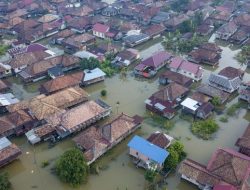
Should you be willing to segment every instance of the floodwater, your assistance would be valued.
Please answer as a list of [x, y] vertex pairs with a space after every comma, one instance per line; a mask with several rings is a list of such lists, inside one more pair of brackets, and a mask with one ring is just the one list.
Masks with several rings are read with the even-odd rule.
[[[71, 139], [67, 139], [59, 143], [53, 148], [49, 148], [47, 143], [31, 146], [24, 137], [11, 139], [14, 142], [19, 145], [23, 152], [20, 159], [1, 169], [8, 172], [14, 189], [21, 190], [29, 190], [33, 189], [42, 190], [71, 190], [72, 188], [66, 184], [62, 183], [51, 171], [54, 163], [58, 156], [68, 149], [75, 147]], [[213, 140], [207, 141], [196, 138], [190, 131], [190, 123], [175, 117], [174, 120], [175, 125], [169, 132], [163, 129], [154, 125], [148, 120], [144, 121], [142, 128], [135, 132], [145, 137], [157, 130], [163, 130], [184, 143], [188, 157], [201, 163], [206, 164], [212, 153], [218, 147], [227, 147], [236, 148], [234, 144], [237, 138], [241, 136], [248, 123], [243, 117], [247, 111], [242, 109], [236, 116], [230, 117], [228, 123], [220, 123], [218, 115], [216, 119], [220, 125], [220, 129], [215, 136]], [[86, 91], [90, 93], [92, 99], [101, 98], [100, 93], [102, 89], [107, 89], [107, 96], [102, 99], [113, 107], [112, 117], [122, 112], [131, 115], [138, 114], [142, 116], [146, 116], [144, 101], [147, 98], [160, 87], [156, 78], [150, 80], [138, 79], [133, 77], [131, 71], [125, 76], [118, 75], [107, 79], [103, 82], [85, 88]], [[132, 163], [128, 155], [127, 143], [131, 136], [113, 149], [107, 154], [96, 162], [101, 168], [100, 173], [96, 175], [91, 174], [87, 183], [76, 189], [95, 190], [143, 190], [147, 184], [144, 179], [144, 171], [135, 167]], [[246, 67], [240, 65], [233, 58], [239, 50], [234, 50], [227, 46], [222, 46], [223, 52], [219, 67], [211, 70], [219, 71], [222, 68], [230, 65], [244, 69]], [[14, 83], [12, 87], [15, 94], [22, 99], [29, 98], [37, 94], [37, 86], [23, 87], [18, 80], [13, 78], [8, 80]], [[196, 189], [194, 186], [184, 181], [180, 181], [179, 176], [175, 174], [168, 177], [167, 181], [169, 190], [192, 190]], [[162, 48], [161, 44], [159, 43], [152, 47], [141, 51], [142, 58], [144, 59], [154, 52]], [[51, 164], [47, 167], [42, 169], [41, 163], [48, 160]], [[207, 77], [211, 71], [205, 68], [205, 82]], [[250, 80], [249, 74], [246, 74], [245, 79]]]

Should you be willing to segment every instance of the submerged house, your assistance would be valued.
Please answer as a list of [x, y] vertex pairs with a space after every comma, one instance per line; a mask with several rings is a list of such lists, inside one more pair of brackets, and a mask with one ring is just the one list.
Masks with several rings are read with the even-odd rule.
[[113, 65], [114, 63], [114, 65], [119, 67], [128, 66], [136, 60], [139, 59], [140, 55], [139, 57], [139, 52], [135, 49], [134, 49], [128, 48], [130, 49], [126, 49], [118, 53], [112, 62]]
[[192, 85], [193, 81], [192, 79], [181, 74], [171, 71], [168, 70], [164, 72], [159, 78], [159, 83], [163, 85], [166, 85], [172, 82], [175, 82], [181, 85], [186, 87], [190, 87]]
[[181, 165], [179, 169], [179, 173], [181, 174], [181, 178], [186, 180], [191, 183], [204, 190], [209, 189], [220, 189], [219, 186], [228, 189], [234, 189], [241, 190], [246, 189], [246, 190], [250, 188], [248, 181], [250, 175], [249, 171], [250, 167], [250, 157], [237, 152], [231, 149], [217, 149], [213, 154], [207, 165], [207, 166], [201, 164], [189, 159], [184, 160]]
[[219, 28], [215, 33], [215, 36], [217, 39], [226, 40], [226, 41], [229, 40], [232, 35], [237, 31], [238, 27], [235, 23], [234, 21], [228, 21], [230, 22], [226, 23]]
[[175, 116], [175, 112], [176, 112], [174, 108], [178, 106], [184, 97], [188, 94], [189, 90], [189, 89], [176, 83], [173, 82], [171, 83], [162, 89], [155, 93], [150, 97], [146, 100], [145, 99], [146, 109], [147, 109], [153, 112], [169, 119], [173, 118]]
[[250, 82], [246, 82], [248, 83], [241, 83], [240, 87], [239, 88], [239, 99], [247, 101], [249, 104], [250, 102]]
[[8, 111], [7, 110], [6, 108], [11, 105], [18, 103], [20, 101], [11, 93], [7, 93], [5, 94], [0, 94], [0, 113], [4, 113]]
[[57, 133], [59, 137], [63, 138], [73, 133], [78, 132], [85, 128], [110, 115], [111, 111], [111, 107], [102, 101], [101, 100], [97, 100], [95, 101], [91, 100], [77, 106], [68, 110], [64, 110], [60, 112], [58, 112], [46, 118], [47, 123], [56, 128]]
[[161, 51], [148, 58], [144, 60], [134, 68], [134, 71], [135, 75], [142, 76], [146, 78], [148, 78], [152, 77], [156, 75], [158, 70], [159, 70], [163, 67], [169, 62], [172, 57], [173, 56], [169, 53], [165, 51]]
[[195, 81], [200, 81], [202, 79], [203, 75], [203, 68], [198, 65], [187, 61], [179, 57], [176, 57], [172, 59], [170, 64], [168, 66], [171, 71], [176, 72], [193, 79]]
[[0, 167], [1, 167], [13, 161], [19, 157], [17, 156], [20, 156], [22, 152], [21, 151], [17, 146], [9, 141], [6, 137], [2, 137], [1, 139], [0, 137]]
[[82, 79], [81, 81], [81, 85], [85, 86], [95, 83], [102, 81], [106, 80], [105, 79], [106, 74], [100, 69], [98, 68], [94, 68], [96, 69], [88, 70], [84, 70], [84, 74]]
[[241, 137], [237, 140], [235, 145], [238, 147], [239, 147], [239, 152], [250, 157], [250, 124], [249, 124]]
[[91, 164], [92, 163], [106, 152], [113, 147], [123, 140], [137, 129], [139, 128], [142, 121], [142, 118], [138, 116], [131, 117], [127, 115], [123, 114], [121, 114], [116, 118], [109, 123], [99, 127], [93, 126], [84, 131], [77, 136], [73, 139], [76, 144], [83, 152], [84, 156], [89, 164]]
[[82, 72], [79, 72], [75, 73], [58, 77], [52, 80], [46, 82], [41, 85], [40, 89], [39, 89], [41, 94], [51, 94], [67, 88], [72, 87], [79, 86], [81, 83], [82, 79], [84, 75], [84, 73]]
[[174, 138], [162, 132], [157, 131], [153, 133], [147, 138], [147, 142], [148, 141], [157, 146], [164, 149], [168, 148], [171, 144]]
[[209, 85], [224, 91], [229, 93], [233, 93], [234, 91], [238, 90], [242, 81], [244, 73], [244, 71], [231, 67], [227, 67], [223, 69], [217, 74], [211, 73], [208, 80], [209, 81]]
[[169, 152], [165, 149], [153, 144], [147, 140], [143, 138], [136, 135], [129, 141], [128, 146], [130, 150], [129, 149], [129, 153], [136, 161], [137, 166], [145, 167], [144, 168], [152, 170], [160, 170], [163, 166], [164, 162], [168, 156], [169, 154]]

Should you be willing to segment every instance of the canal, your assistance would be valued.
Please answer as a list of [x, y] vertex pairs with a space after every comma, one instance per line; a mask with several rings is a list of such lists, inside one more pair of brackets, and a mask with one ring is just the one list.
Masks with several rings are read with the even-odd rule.
[[[8, 172], [14, 189], [21, 190], [29, 190], [33, 189], [42, 190], [71, 190], [72, 188], [66, 184], [62, 183], [52, 172], [53, 165], [58, 157], [65, 151], [75, 146], [71, 139], [67, 139], [57, 144], [53, 147], [49, 148], [47, 143], [43, 143], [34, 146], [30, 145], [24, 137], [21, 138], [16, 138], [10, 139], [14, 142], [21, 148], [23, 153], [20, 159], [6, 166], [1, 170]], [[227, 147], [236, 148], [234, 144], [237, 138], [241, 136], [248, 123], [244, 118], [246, 111], [242, 109], [236, 116], [230, 117], [228, 123], [223, 123], [219, 121], [219, 116], [215, 117], [220, 126], [220, 128], [213, 140], [207, 141], [202, 140], [194, 136], [190, 131], [190, 123], [177, 117], [173, 118], [174, 127], [167, 131], [156, 124], [152, 125], [152, 121], [148, 119], [144, 121], [143, 125], [136, 133], [145, 137], [157, 130], [163, 131], [178, 139], [184, 143], [188, 157], [204, 164], [206, 164], [212, 153], [217, 147]], [[107, 96], [102, 99], [113, 107], [112, 118], [122, 112], [131, 115], [138, 114], [142, 116], [146, 116], [144, 100], [161, 87], [158, 84], [157, 78], [149, 80], [134, 78], [130, 70], [126, 76], [117, 75], [111, 78], [107, 78], [104, 82], [90, 86], [84, 89], [91, 94], [91, 99], [101, 98], [100, 93], [102, 89], [107, 89]], [[100, 189], [105, 190], [141, 190], [145, 189], [144, 171], [135, 167], [132, 163], [128, 155], [127, 143], [131, 136], [113, 149], [95, 163], [100, 166], [100, 171], [98, 175], [91, 174], [87, 183], [75, 189], [96, 190]], [[216, 72], [229, 65], [244, 69], [245, 71], [245, 66], [238, 63], [233, 57], [240, 51], [227, 45], [221, 44], [223, 51], [221, 60], [218, 68], [211, 69], [205, 67], [205, 76], [202, 82], [206, 82], [207, 78], [212, 71]], [[8, 79], [12, 84], [13, 93], [21, 99], [26, 99], [36, 95], [40, 83], [27, 86], [23, 86], [17, 78], [12, 78]], [[179, 176], [175, 174], [168, 177], [167, 181], [169, 190], [194, 190], [195, 187], [183, 181], [180, 181]], [[151, 55], [155, 52], [163, 49], [160, 43], [157, 43], [149, 48], [141, 49], [141, 58], [144, 59]], [[45, 168], [40, 167], [43, 161], [49, 161], [50, 165]], [[244, 80], [250, 80], [250, 75], [246, 73]], [[238, 101], [236, 98], [233, 102]], [[116, 105], [119, 101], [119, 106]]]

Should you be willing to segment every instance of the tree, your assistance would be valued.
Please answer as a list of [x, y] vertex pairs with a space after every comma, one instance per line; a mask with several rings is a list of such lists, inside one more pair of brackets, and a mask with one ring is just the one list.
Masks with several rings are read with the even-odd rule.
[[8, 174], [7, 173], [3, 173], [1, 174], [0, 175], [0, 190], [9, 190], [11, 188], [11, 184], [8, 178]]
[[150, 182], [154, 182], [155, 176], [156, 178], [157, 172], [154, 170], [147, 170], [144, 176], [146, 180]]
[[85, 160], [81, 151], [77, 149], [73, 149], [66, 151], [59, 159], [56, 163], [56, 173], [62, 181], [63, 181], [70, 184], [70, 185], [75, 186], [79, 185], [82, 183], [86, 183], [89, 172], [89, 168]]
[[101, 91], [101, 96], [103, 96], [103, 97], [107, 95], [107, 91], [104, 89], [102, 90]]
[[90, 57], [89, 59], [85, 58], [81, 60], [79, 64], [81, 65], [79, 66], [83, 69], [82, 70], [88, 69], [91, 70], [96, 68], [99, 67], [100, 67], [100, 63], [96, 58]]
[[189, 0], [175, 0], [171, 5], [171, 9], [174, 11], [179, 12], [184, 10], [187, 6], [189, 2]]
[[177, 151], [176, 152], [172, 146], [170, 146], [169, 150], [168, 148], [169, 155], [165, 161], [164, 164], [164, 168], [167, 169], [175, 169], [177, 166], [179, 162], [179, 155]]
[[193, 25], [191, 20], [187, 20], [183, 22], [182, 22], [179, 27], [181, 33], [183, 33], [192, 32], [193, 30]]
[[194, 134], [203, 139], [207, 140], [211, 138], [212, 134], [213, 134], [217, 131], [219, 127], [217, 123], [213, 120], [212, 119], [208, 119], [208, 120], [194, 122], [192, 125], [191, 130]]
[[8, 48], [8, 46], [4, 45], [0, 45], [0, 56], [5, 54]]

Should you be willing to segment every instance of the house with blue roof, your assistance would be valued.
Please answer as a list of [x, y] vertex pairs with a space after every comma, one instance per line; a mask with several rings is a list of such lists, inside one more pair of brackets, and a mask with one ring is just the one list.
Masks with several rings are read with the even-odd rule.
[[147, 169], [149, 169], [160, 170], [163, 166], [164, 162], [169, 155], [169, 152], [166, 150], [155, 145], [143, 138], [138, 136], [134, 136], [130, 142], [128, 144], [129, 149], [130, 147], [129, 153], [134, 159], [137, 166], [141, 166]]

